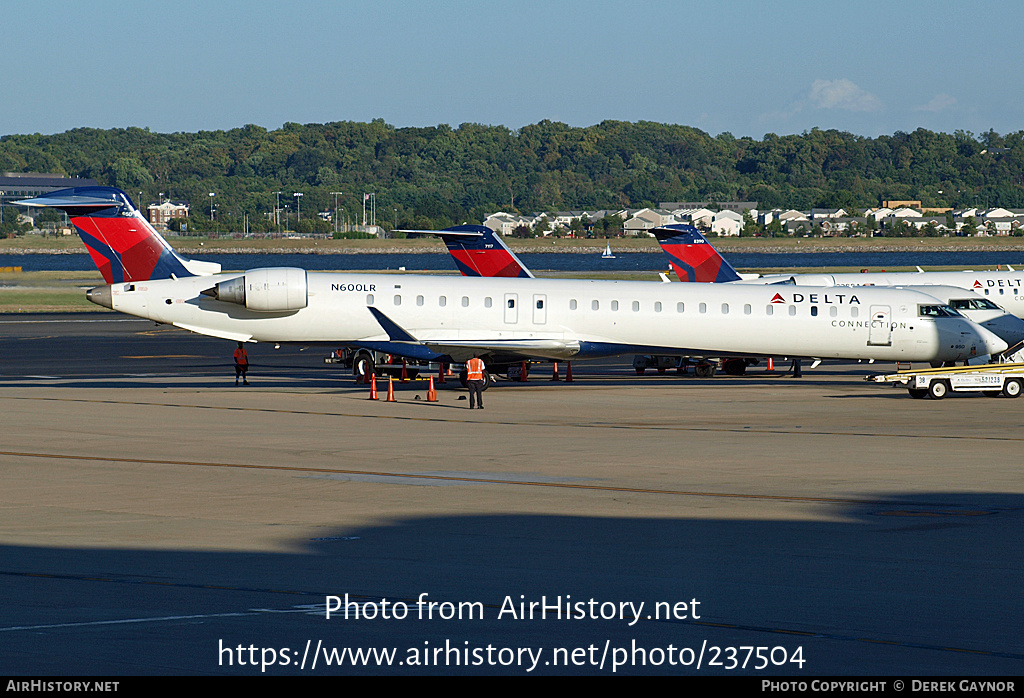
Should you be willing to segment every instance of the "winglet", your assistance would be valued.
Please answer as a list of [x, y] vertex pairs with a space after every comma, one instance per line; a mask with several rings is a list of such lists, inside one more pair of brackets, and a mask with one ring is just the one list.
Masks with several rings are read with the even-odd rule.
[[368, 305], [367, 308], [374, 316], [377, 321], [388, 335], [391, 342], [406, 342], [420, 344], [418, 340], [376, 308]]

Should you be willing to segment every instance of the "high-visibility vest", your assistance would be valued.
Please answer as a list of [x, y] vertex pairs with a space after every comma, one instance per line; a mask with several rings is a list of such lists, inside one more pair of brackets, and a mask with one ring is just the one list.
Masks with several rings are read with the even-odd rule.
[[235, 350], [234, 355], [235, 363], [239, 365], [248, 365], [247, 353], [244, 348], [239, 348]]
[[483, 380], [484, 363], [482, 359], [478, 358], [473, 358], [468, 361], [466, 365], [467, 367], [467, 380], [471, 381], [474, 380]]

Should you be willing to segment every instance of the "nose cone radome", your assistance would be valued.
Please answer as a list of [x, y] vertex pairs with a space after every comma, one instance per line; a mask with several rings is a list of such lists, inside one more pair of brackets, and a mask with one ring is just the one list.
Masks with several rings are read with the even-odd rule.
[[107, 308], [112, 309], [111, 287], [108, 284], [107, 286], [95, 287], [87, 291], [87, 299], [96, 304]]
[[994, 333], [984, 328], [979, 327], [980, 338], [986, 353], [993, 356], [1001, 353], [1007, 349], [1010, 345]]
[[1009, 314], [1005, 314], [981, 323], [983, 327], [1005, 341], [1008, 345], [1012, 346], [1024, 340], [1024, 319], [1019, 318]]

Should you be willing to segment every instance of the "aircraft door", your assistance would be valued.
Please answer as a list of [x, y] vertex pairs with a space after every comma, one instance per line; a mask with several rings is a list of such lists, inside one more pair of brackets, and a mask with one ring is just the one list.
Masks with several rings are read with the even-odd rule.
[[870, 346], [892, 346], [891, 336], [892, 327], [891, 318], [891, 310], [890, 306], [883, 306], [873, 305], [871, 308], [871, 320], [867, 344]]
[[504, 295], [504, 301], [505, 305], [504, 310], [504, 322], [507, 324], [516, 324], [518, 321], [518, 294], [512, 293], [508, 293]]
[[533, 309], [533, 323], [535, 324], [542, 325], [546, 323], [546, 314], [547, 310], [546, 305], [546, 295], [542, 294], [535, 294], [533, 297], [534, 308]]

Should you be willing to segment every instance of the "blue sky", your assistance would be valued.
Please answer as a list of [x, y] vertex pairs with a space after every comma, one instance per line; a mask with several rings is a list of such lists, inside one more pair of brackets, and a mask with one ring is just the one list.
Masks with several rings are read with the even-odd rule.
[[55, 133], [78, 127], [146, 127], [159, 132], [229, 129], [251, 123], [273, 129], [285, 122], [369, 121], [378, 117], [398, 127], [475, 122], [517, 128], [546, 119], [584, 127], [607, 119], [685, 124], [705, 131], [755, 137], [830, 127], [872, 137], [922, 127], [937, 131], [1008, 132], [1024, 129], [1024, 40], [1020, 37], [1024, 7], [1020, 2], [866, 1], [843, 4], [797, 0], [700, 2], [572, 0], [313, 2], [226, 1], [149, 3], [101, 0], [79, 3], [41, 0], [4, 4], [0, 26], [6, 66], [0, 120], [0, 133]]

